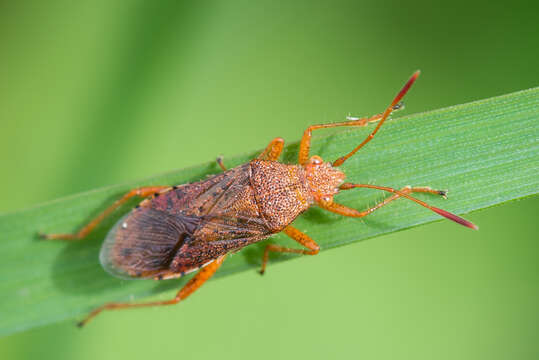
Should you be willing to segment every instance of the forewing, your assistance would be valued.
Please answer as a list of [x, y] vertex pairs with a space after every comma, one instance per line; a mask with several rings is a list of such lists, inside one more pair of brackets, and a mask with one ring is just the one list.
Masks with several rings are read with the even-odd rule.
[[246, 165], [233, 170], [231, 174], [214, 185], [196, 200], [204, 204], [206, 211], [201, 214], [201, 222], [196, 232], [193, 241], [198, 244], [201, 242], [253, 238], [253, 242], [264, 236], [271, 234], [271, 230], [267, 227], [266, 220], [261, 216], [259, 208], [255, 198], [255, 194], [250, 182], [250, 168]]
[[117, 223], [106, 239], [101, 252], [101, 261], [105, 269], [112, 274], [119, 277], [166, 278], [196, 270], [220, 256], [267, 237], [271, 234], [264, 219], [260, 215], [250, 180], [250, 167], [248, 163], [238, 167], [196, 183], [176, 187], [169, 191], [142, 202], [140, 206]]
[[100, 258], [101, 263], [105, 270], [117, 277], [126, 278], [138, 277], [143, 278], [152, 278], [167, 271], [170, 267], [172, 261], [182, 245], [189, 240], [199, 223], [199, 218], [177, 214], [172, 214], [151, 208], [141, 208], [132, 211], [121, 219], [117, 223], [109, 233], [101, 249]]

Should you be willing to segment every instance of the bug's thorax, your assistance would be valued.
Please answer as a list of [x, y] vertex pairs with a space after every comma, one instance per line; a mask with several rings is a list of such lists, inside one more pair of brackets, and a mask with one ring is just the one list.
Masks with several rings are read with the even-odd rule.
[[305, 170], [303, 166], [285, 164], [274, 161], [256, 159], [250, 162], [251, 172], [251, 181], [257, 204], [260, 210], [262, 216], [271, 230], [276, 232], [281, 230], [288, 225], [300, 214], [306, 210], [313, 204], [314, 200], [312, 196], [307, 183]]
[[318, 156], [312, 156], [309, 161], [309, 162], [304, 165], [306, 184], [315, 202], [328, 201], [339, 192], [339, 187], [343, 182], [345, 178], [345, 174], [337, 168], [333, 167], [331, 163], [325, 162]]

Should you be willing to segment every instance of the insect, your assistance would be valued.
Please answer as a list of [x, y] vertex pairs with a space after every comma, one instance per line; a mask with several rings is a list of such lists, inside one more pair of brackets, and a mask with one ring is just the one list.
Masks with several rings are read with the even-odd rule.
[[[331, 212], [350, 217], [363, 217], [401, 197], [411, 200], [453, 221], [473, 229], [478, 227], [465, 219], [412, 197], [411, 193], [427, 193], [446, 197], [446, 191], [422, 187], [405, 187], [399, 190], [390, 187], [344, 182], [345, 174], [338, 168], [373, 138], [390, 114], [401, 106], [400, 102], [419, 75], [419, 71], [414, 73], [383, 113], [369, 118], [349, 118], [344, 122], [309, 126], [303, 135], [299, 150], [298, 164], [284, 164], [277, 161], [283, 149], [283, 138], [275, 138], [258, 157], [243, 165], [227, 170], [221, 159], [216, 160], [224, 172], [198, 182], [176, 186], [152, 186], [131, 190], [75, 234], [56, 234], [42, 235], [48, 239], [82, 239], [118, 207], [134, 196], [147, 197], [129, 213], [121, 218], [108, 234], [100, 251], [100, 261], [105, 270], [119, 278], [149, 278], [158, 280], [176, 278], [197, 270], [197, 274], [184, 285], [172, 300], [141, 303], [108, 303], [92, 311], [79, 325], [83, 325], [104, 310], [175, 304], [185, 299], [207, 281], [219, 268], [228, 254], [280, 232], [283, 232], [306, 249], [289, 248], [274, 244], [267, 245], [263, 254], [261, 272], [265, 271], [270, 252], [276, 252], [315, 255], [319, 252], [320, 246], [307, 235], [290, 225], [295, 218], [314, 204]], [[372, 122], [379, 122], [370, 135], [349, 153], [331, 162], [325, 162], [317, 155], [309, 156], [312, 131], [320, 129], [347, 126], [365, 126]], [[334, 202], [334, 194], [355, 188], [377, 189], [392, 193], [390, 197], [365, 210], [361, 211]]]

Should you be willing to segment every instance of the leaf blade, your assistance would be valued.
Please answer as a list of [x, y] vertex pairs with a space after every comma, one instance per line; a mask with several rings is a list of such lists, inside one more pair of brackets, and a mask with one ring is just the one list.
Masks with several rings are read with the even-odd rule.
[[[539, 87], [503, 96], [404, 117], [387, 122], [372, 142], [343, 166], [349, 181], [363, 182], [394, 187], [430, 185], [435, 188], [450, 189], [450, 201], [424, 196], [417, 196], [433, 205], [460, 214], [535, 194], [539, 191]], [[217, 165], [211, 162], [137, 182], [100, 189], [60, 199], [25, 210], [0, 215], [0, 250], [3, 256], [0, 268], [1, 274], [9, 274], [0, 284], [0, 334], [7, 334], [84, 314], [93, 307], [107, 301], [140, 299], [155, 294], [169, 294], [181, 285], [177, 282], [125, 281], [110, 277], [99, 267], [98, 254], [101, 242], [109, 228], [123, 214], [130, 209], [126, 206], [117, 212], [84, 241], [72, 243], [39, 241], [36, 236], [39, 231], [52, 232], [74, 231], [131, 188], [142, 185], [179, 184], [194, 181], [219, 171]], [[296, 226], [310, 235], [325, 249], [401, 230], [440, 219], [437, 215], [405, 200], [400, 200], [362, 220], [343, 218], [314, 208], [293, 222]], [[320, 154], [327, 161], [334, 160], [357, 145], [372, 128], [345, 130], [326, 137], [323, 133], [314, 140], [311, 154]], [[230, 257], [217, 276], [259, 267], [263, 243], [245, 249], [237, 255]], [[339, 202], [361, 209], [381, 197], [381, 193], [368, 190], [345, 192], [337, 198]], [[298, 145], [294, 142], [284, 150], [283, 162], [296, 162]], [[248, 161], [254, 153], [226, 159], [229, 167]], [[278, 236], [275, 241], [296, 246], [283, 236]], [[281, 256], [271, 260], [285, 260], [294, 256]]]

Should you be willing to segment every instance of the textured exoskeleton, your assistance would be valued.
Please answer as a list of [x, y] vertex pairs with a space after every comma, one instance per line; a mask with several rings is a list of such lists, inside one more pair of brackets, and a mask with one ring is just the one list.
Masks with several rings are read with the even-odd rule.
[[[144, 278], [165, 279], [179, 277], [195, 270], [201, 269], [171, 300], [143, 303], [110, 303], [96, 309], [79, 324], [82, 325], [105, 309], [116, 309], [145, 306], [174, 304], [186, 298], [212, 276], [225, 259], [226, 255], [282, 231], [307, 249], [286, 248], [275, 244], [268, 244], [263, 256], [261, 274], [265, 270], [269, 252], [288, 252], [311, 255], [319, 253], [319, 247], [314, 240], [290, 225], [295, 218], [315, 203], [323, 209], [345, 216], [362, 217], [367, 215], [399, 197], [407, 198], [447, 218], [467, 227], [478, 229], [475, 225], [449, 212], [429, 205], [409, 195], [414, 192], [420, 192], [446, 196], [446, 191], [434, 190], [428, 187], [406, 187], [400, 190], [376, 185], [344, 183], [345, 174], [337, 168], [374, 137], [391, 112], [401, 107], [399, 102], [419, 75], [417, 71], [408, 81], [384, 112], [369, 118], [353, 119], [339, 123], [310, 126], [304, 133], [300, 146], [298, 164], [284, 164], [277, 161], [284, 146], [283, 138], [275, 138], [258, 158], [227, 171], [219, 158], [218, 163], [225, 172], [194, 183], [176, 186], [157, 186], [134, 189], [116, 202], [76, 234], [56, 234], [44, 235], [50, 239], [78, 239], [84, 237], [115, 209], [133, 196], [151, 197], [142, 201], [138, 206], [120, 220], [109, 233], [101, 250], [100, 259], [105, 269], [114, 275], [124, 278]], [[379, 121], [376, 127], [367, 138], [348, 154], [332, 162], [325, 162], [318, 156], [309, 156], [312, 130], [342, 126], [363, 126]], [[333, 197], [340, 191], [355, 188], [369, 188], [387, 191], [394, 195], [363, 211], [359, 211], [334, 202]]]

